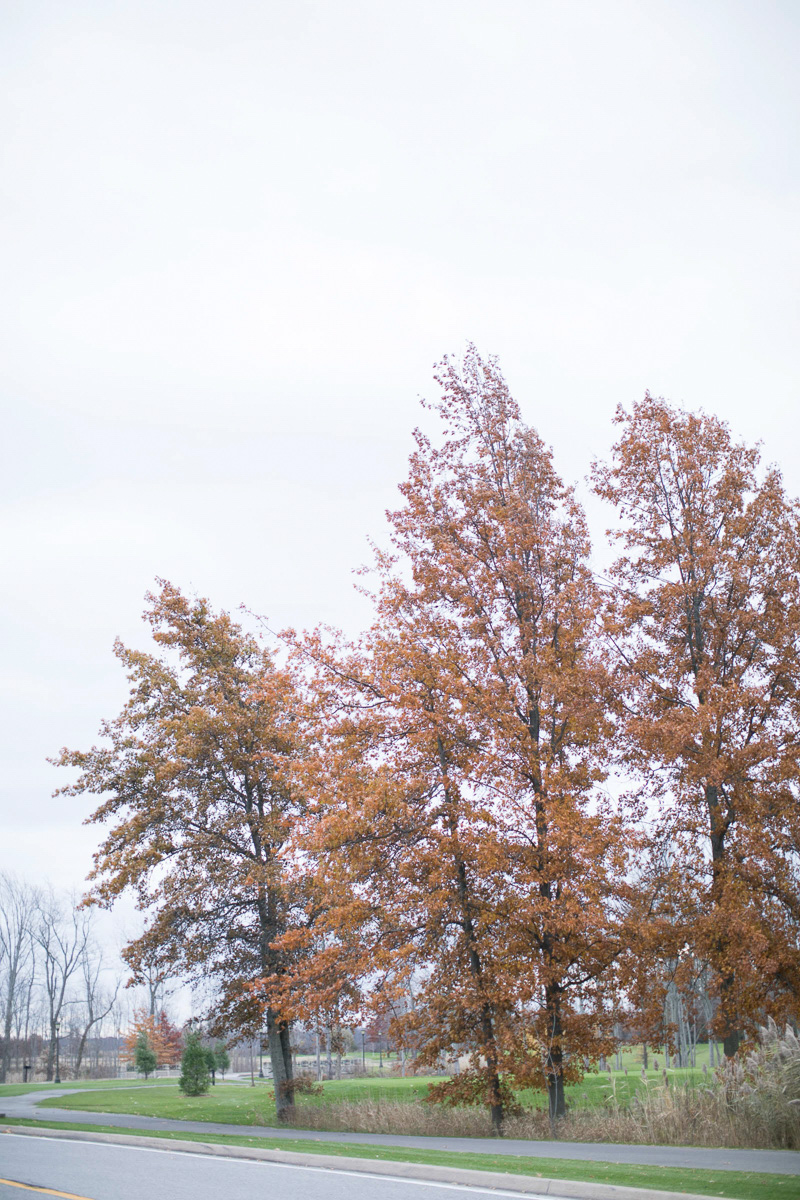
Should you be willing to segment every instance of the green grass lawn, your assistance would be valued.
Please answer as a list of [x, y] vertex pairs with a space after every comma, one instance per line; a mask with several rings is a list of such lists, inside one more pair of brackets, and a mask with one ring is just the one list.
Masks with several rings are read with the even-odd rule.
[[[275, 1119], [273, 1091], [270, 1081], [258, 1081], [255, 1086], [220, 1084], [201, 1097], [184, 1097], [175, 1082], [164, 1080], [157, 1089], [135, 1092], [118, 1086], [113, 1089], [82, 1090], [80, 1095], [57, 1097], [42, 1101], [42, 1106], [99, 1112], [132, 1113], [146, 1116], [211, 1121], [232, 1124], [272, 1124]], [[441, 1077], [410, 1076], [405, 1078], [391, 1076], [348, 1079], [324, 1082], [322, 1097], [303, 1096], [303, 1105], [372, 1099], [412, 1102], [422, 1100], [430, 1084], [441, 1081]], [[614, 1097], [623, 1106], [643, 1083], [640, 1074], [612, 1073], [587, 1075], [582, 1082], [566, 1088], [568, 1103], [575, 1109], [600, 1106]], [[520, 1094], [520, 1101], [529, 1106], [545, 1106], [546, 1100], [544, 1093], [528, 1090]], [[703, 1076], [699, 1071], [676, 1071], [669, 1074], [674, 1083], [690, 1084]], [[648, 1083], [660, 1083], [660, 1073], [648, 1072]]]
[[181, 1120], [213, 1121], [228, 1124], [268, 1124], [275, 1121], [274, 1095], [271, 1083], [258, 1082], [255, 1087], [246, 1086], [218, 1085], [203, 1096], [189, 1097], [183, 1095], [174, 1081], [153, 1089], [124, 1089], [84, 1091], [77, 1095], [56, 1097], [42, 1101], [42, 1107], [113, 1113], [124, 1113]]
[[[539, 1177], [599, 1182], [621, 1186], [634, 1186], [728, 1198], [732, 1200], [790, 1200], [798, 1195], [798, 1176], [731, 1171], [717, 1171], [692, 1168], [666, 1168], [557, 1159], [412, 1149], [327, 1142], [321, 1139], [261, 1138], [166, 1132], [148, 1132], [147, 1136], [210, 1143], [281, 1149], [303, 1153], [385, 1161], [422, 1163]], [[39, 1122], [15, 1120], [2, 1122], [5, 1128], [22, 1125], [44, 1128], [79, 1129], [83, 1127], [65, 1122]], [[112, 1127], [92, 1126], [92, 1132], [124, 1133]], [[138, 1130], [127, 1131], [140, 1134]]]
[[[626, 1072], [620, 1071], [587, 1074], [579, 1083], [565, 1085], [566, 1103], [573, 1109], [583, 1109], [599, 1107], [605, 1104], [614, 1104], [625, 1108], [636, 1093], [649, 1086], [663, 1085], [664, 1072], [648, 1070], [644, 1079], [641, 1072], [630, 1069]], [[708, 1077], [699, 1069], [671, 1070], [666, 1073], [671, 1086], [696, 1086]], [[547, 1106], [546, 1093], [529, 1089], [518, 1093], [518, 1098], [524, 1106], [543, 1108]]]
[[[367, 1068], [378, 1071], [382, 1062], [382, 1068], [388, 1075], [399, 1061], [396, 1052], [389, 1053], [385, 1050], [381, 1056], [377, 1051], [367, 1050], [364, 1058]], [[643, 1051], [641, 1045], [625, 1045], [621, 1051], [622, 1068], [639, 1071], [643, 1064]], [[659, 1070], [665, 1066], [665, 1052], [663, 1047], [655, 1050], [648, 1049], [648, 1068]], [[696, 1046], [696, 1069], [701, 1070], [704, 1065], [710, 1068], [710, 1053], [708, 1043]], [[305, 1068], [312, 1068], [316, 1062], [315, 1054], [298, 1054], [295, 1062], [302, 1063]], [[355, 1048], [347, 1053], [347, 1060], [362, 1060], [360, 1042]], [[615, 1067], [616, 1056], [612, 1055], [608, 1062]], [[326, 1062], [326, 1057], [323, 1053], [321, 1060], [324, 1066]], [[658, 1066], [654, 1067], [656, 1061]]]
[[151, 1078], [147, 1080], [133, 1075], [129, 1078], [102, 1080], [82, 1080], [76, 1081], [64, 1080], [59, 1084], [52, 1082], [41, 1081], [25, 1084], [8, 1084], [0, 1085], [0, 1096], [16, 1096], [43, 1090], [51, 1090], [61, 1088], [65, 1090], [79, 1089], [92, 1091], [103, 1090], [110, 1088], [119, 1088], [163, 1086], [176, 1086], [176, 1078], [170, 1079], [165, 1078], [161, 1079]]

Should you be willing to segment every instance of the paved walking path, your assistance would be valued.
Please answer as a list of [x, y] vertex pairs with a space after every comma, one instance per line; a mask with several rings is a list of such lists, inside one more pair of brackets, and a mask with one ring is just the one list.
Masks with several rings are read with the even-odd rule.
[[632, 1145], [481, 1138], [413, 1137], [383, 1134], [343, 1133], [206, 1122], [197, 1122], [148, 1117], [133, 1114], [101, 1113], [38, 1107], [40, 1101], [49, 1097], [79, 1094], [85, 1089], [62, 1089], [34, 1092], [12, 1097], [0, 1096], [0, 1112], [6, 1116], [49, 1121], [62, 1121], [89, 1126], [102, 1125], [142, 1131], [153, 1130], [268, 1138], [276, 1138], [496, 1154], [674, 1167], [748, 1171], [782, 1174], [800, 1174], [800, 1151], [723, 1149], [695, 1147]]

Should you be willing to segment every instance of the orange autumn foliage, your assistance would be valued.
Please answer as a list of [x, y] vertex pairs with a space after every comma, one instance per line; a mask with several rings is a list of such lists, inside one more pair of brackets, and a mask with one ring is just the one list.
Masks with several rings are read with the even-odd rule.
[[180, 1060], [182, 1048], [181, 1032], [175, 1028], [169, 1020], [166, 1013], [162, 1011], [157, 1017], [148, 1013], [144, 1008], [134, 1010], [132, 1023], [123, 1040], [123, 1050], [120, 1056], [123, 1061], [134, 1062], [136, 1045], [141, 1034], [145, 1033], [150, 1048], [156, 1056], [157, 1065], [162, 1066], [176, 1065]]
[[[150, 969], [207, 982], [214, 1033], [268, 1034], [279, 1116], [290, 1116], [294, 1086], [289, 1026], [298, 1018], [333, 1031], [360, 1024], [387, 1030], [405, 1071], [460, 1061], [461, 1070], [431, 1090], [434, 1101], [486, 1104], [498, 1134], [520, 1087], [546, 1088], [553, 1120], [565, 1112], [564, 1086], [615, 1047], [621, 1023], [659, 1044], [671, 1035], [664, 994], [681, 990], [695, 1036], [707, 1020], [731, 1054], [758, 1022], [800, 1017], [800, 516], [775, 469], [760, 473], [757, 451], [737, 444], [722, 421], [680, 412], [650, 396], [617, 419], [621, 433], [610, 465], [595, 467], [596, 492], [619, 510], [621, 551], [610, 579], [597, 582], [584, 511], [555, 469], [551, 448], [525, 423], [496, 363], [470, 347], [462, 363], [446, 359], [439, 367], [438, 439], [418, 432], [399, 509], [388, 514], [391, 546], [375, 556], [371, 626], [356, 642], [322, 629], [300, 638], [289, 631], [290, 658], [279, 661], [229, 617], [163, 581], [146, 614], [158, 650], [151, 654], [115, 647], [132, 685], [124, 710], [102, 726], [103, 744], [59, 759], [81, 774], [62, 794], [102, 797], [91, 821], [107, 826], [95, 861], [93, 901], [104, 904], [131, 889], [148, 915], [145, 933], [124, 951], [137, 979]], [[158, 1024], [133, 1027], [129, 1050], [143, 1027], [160, 1054]]]
[[85, 752], [63, 750], [59, 762], [81, 773], [61, 794], [101, 796], [103, 801], [88, 820], [108, 827], [95, 857], [93, 901], [108, 906], [125, 890], [132, 891], [149, 916], [145, 932], [123, 952], [137, 979], [148, 969], [162, 970], [210, 985], [210, 1023], [214, 1034], [267, 1032], [279, 1115], [291, 1106], [291, 1093], [282, 1086], [293, 1074], [288, 1025], [256, 1002], [248, 986], [253, 979], [281, 973], [286, 955], [275, 943], [302, 911], [302, 876], [284, 872], [281, 853], [304, 802], [288, 784], [287, 765], [302, 752], [302, 712], [292, 676], [277, 665], [263, 645], [223, 612], [215, 614], [203, 598], [189, 599], [163, 579], [158, 593], [149, 596], [146, 615], [158, 652], [145, 654], [116, 643], [115, 652], [129, 674], [130, 696], [119, 716], [101, 725], [102, 743]]
[[622, 431], [610, 465], [595, 468], [596, 491], [618, 509], [622, 527], [612, 534], [624, 548], [614, 568], [607, 627], [619, 651], [618, 683], [627, 703], [623, 745], [628, 768], [637, 771], [652, 817], [651, 842], [663, 849], [661, 910], [673, 957], [684, 947], [710, 966], [717, 1009], [715, 1025], [729, 1055], [736, 1052], [741, 1037], [771, 1014], [778, 1022], [797, 1015], [800, 992], [800, 900], [797, 863], [800, 850], [800, 508], [786, 496], [776, 468], [759, 473], [759, 451], [735, 442], [725, 424], [714, 417], [681, 412], [648, 395], [628, 413], [620, 408], [616, 420]]
[[[635, 839], [602, 793], [609, 742], [608, 677], [595, 633], [599, 597], [588, 566], [589, 539], [580, 507], [554, 471], [551, 452], [524, 423], [496, 365], [470, 350], [461, 368], [446, 360], [439, 376], [444, 443], [437, 449], [420, 433], [403, 491], [405, 506], [390, 516], [395, 552], [379, 556], [375, 624], [357, 647], [326, 643], [319, 634], [302, 647], [319, 665], [320, 710], [330, 712], [322, 753], [304, 767], [302, 786], [312, 805], [300, 852], [317, 860], [318, 917], [314, 933], [293, 935], [292, 946], [304, 940], [308, 957], [284, 990], [283, 1003], [305, 1016], [317, 1006], [372, 1004], [392, 1017], [393, 1037], [413, 1050], [420, 1067], [462, 1050], [472, 1066], [435, 1090], [439, 1100], [487, 1103], [498, 1133], [515, 1085], [548, 1087], [552, 1115], [564, 1112], [564, 1081], [580, 1076], [584, 1063], [611, 1049], [617, 966], [628, 944], [625, 876]], [[414, 980], [414, 1006], [406, 1001]]]

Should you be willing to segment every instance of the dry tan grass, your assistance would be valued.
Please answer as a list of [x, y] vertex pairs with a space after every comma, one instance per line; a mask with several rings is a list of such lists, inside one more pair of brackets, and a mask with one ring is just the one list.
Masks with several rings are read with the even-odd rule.
[[[505, 1137], [529, 1140], [552, 1140], [648, 1144], [732, 1147], [800, 1148], [800, 1117], [791, 1128], [775, 1125], [756, 1110], [734, 1110], [708, 1089], [654, 1087], [627, 1109], [609, 1107], [572, 1111], [553, 1128], [546, 1112], [534, 1111], [505, 1121]], [[294, 1127], [322, 1131], [450, 1137], [487, 1137], [492, 1133], [486, 1111], [475, 1108], [440, 1108], [416, 1102], [362, 1100], [298, 1107]]]
[[307, 1129], [361, 1133], [376, 1133], [421, 1136], [485, 1137], [490, 1133], [488, 1117], [482, 1109], [446, 1109], [416, 1101], [370, 1100], [344, 1101], [311, 1105], [298, 1105], [294, 1125]]
[[[702, 1146], [800, 1149], [800, 1040], [788, 1029], [781, 1035], [773, 1024], [761, 1030], [759, 1045], [745, 1057], [717, 1073], [706, 1086], [648, 1085], [624, 1108], [612, 1098], [604, 1107], [572, 1111], [553, 1128], [545, 1111], [534, 1111], [506, 1119], [506, 1137], [525, 1139], [600, 1142]], [[466, 1108], [445, 1108], [418, 1102], [360, 1100], [298, 1107], [294, 1126], [308, 1129], [365, 1133], [459, 1137], [486, 1137], [491, 1133], [485, 1110]]]

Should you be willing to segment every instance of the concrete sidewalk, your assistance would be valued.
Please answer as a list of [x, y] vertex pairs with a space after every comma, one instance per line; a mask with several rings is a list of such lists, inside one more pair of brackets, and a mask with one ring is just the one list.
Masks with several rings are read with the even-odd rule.
[[127, 1114], [90, 1112], [37, 1106], [45, 1098], [81, 1093], [84, 1089], [62, 1089], [55, 1091], [41, 1091], [13, 1097], [0, 1097], [0, 1112], [6, 1116], [48, 1121], [62, 1121], [89, 1126], [110, 1126], [145, 1132], [149, 1130], [289, 1139], [495, 1154], [672, 1167], [746, 1171], [780, 1174], [800, 1174], [800, 1151], [722, 1149], [696, 1147], [631, 1145], [480, 1138], [411, 1137], [384, 1134], [342, 1133], [219, 1123], [184, 1121]]

